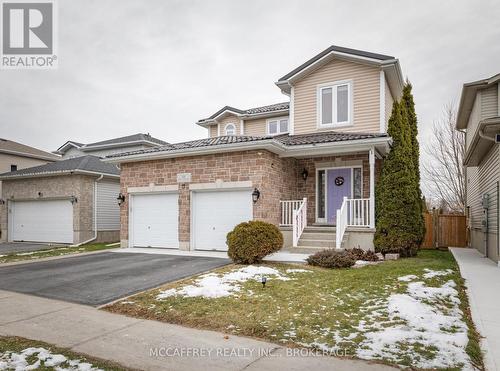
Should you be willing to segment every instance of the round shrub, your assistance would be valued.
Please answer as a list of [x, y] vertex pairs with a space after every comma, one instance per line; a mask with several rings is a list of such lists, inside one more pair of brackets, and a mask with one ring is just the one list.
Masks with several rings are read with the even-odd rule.
[[354, 265], [356, 260], [352, 255], [345, 252], [339, 252], [332, 250], [322, 250], [312, 255], [307, 258], [307, 263], [311, 265], [326, 268], [346, 268], [350, 267]]
[[261, 221], [251, 221], [241, 223], [235, 227], [232, 231], [227, 234], [228, 255], [235, 263], [244, 264], [260, 263], [264, 257], [281, 249], [283, 245], [283, 237], [281, 232], [275, 225]]
[[360, 248], [354, 248], [346, 250], [346, 253], [353, 257], [355, 260], [372, 261], [378, 261], [379, 259], [375, 252], [371, 250], [367, 250], [367, 251]]

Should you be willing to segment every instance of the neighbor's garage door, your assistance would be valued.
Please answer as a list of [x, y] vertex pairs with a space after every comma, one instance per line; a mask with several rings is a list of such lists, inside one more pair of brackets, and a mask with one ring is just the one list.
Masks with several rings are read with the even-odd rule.
[[10, 226], [11, 236], [10, 240], [15, 241], [45, 242], [64, 243], [73, 243], [73, 204], [68, 200], [38, 200], [36, 201], [13, 201], [11, 205], [9, 222]]
[[178, 248], [178, 193], [165, 193], [163, 194], [136, 194], [131, 196], [132, 199], [130, 213], [130, 246], [135, 247], [149, 247], [172, 248]]
[[233, 229], [239, 223], [253, 219], [253, 208], [251, 194], [252, 190], [225, 191], [201, 192], [194, 192], [192, 196], [192, 239], [195, 249], [206, 250], [227, 250], [226, 239], [227, 233]]

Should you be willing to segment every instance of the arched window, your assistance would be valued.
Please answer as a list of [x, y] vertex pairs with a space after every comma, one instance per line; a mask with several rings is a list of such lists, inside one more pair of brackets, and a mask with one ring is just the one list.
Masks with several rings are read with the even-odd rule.
[[236, 135], [236, 129], [235, 125], [230, 123], [225, 126], [225, 135], [227, 136]]

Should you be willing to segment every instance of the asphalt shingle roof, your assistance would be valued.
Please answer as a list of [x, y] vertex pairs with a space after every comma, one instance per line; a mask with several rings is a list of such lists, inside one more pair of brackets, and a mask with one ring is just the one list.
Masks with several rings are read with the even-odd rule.
[[129, 142], [142, 141], [149, 141], [160, 145], [164, 145], [169, 144], [162, 140], [155, 138], [148, 134], [139, 133], [131, 135], [102, 141], [86, 144], [83, 146], [86, 148], [97, 146], [107, 145], [112, 144], [117, 144]]
[[367, 139], [383, 137], [387, 137], [387, 134], [375, 133], [351, 133], [326, 132], [319, 133], [296, 135], [291, 136], [287, 134], [275, 136], [223, 136], [173, 144], [167, 146], [155, 147], [149, 149], [133, 151], [115, 154], [107, 156], [107, 158], [116, 158], [131, 155], [164, 152], [187, 149], [192, 149], [202, 147], [218, 146], [222, 147], [230, 144], [255, 142], [267, 140], [271, 140], [286, 146], [305, 145], [309, 144], [330, 143], [344, 141]]
[[59, 173], [63, 173], [73, 171], [86, 171], [104, 174], [115, 175], [119, 175], [120, 171], [116, 165], [103, 162], [97, 156], [86, 155], [88, 156], [83, 156], [54, 162], [43, 165], [22, 169], [16, 171], [0, 174], [2, 178], [23, 176], [32, 175], [39, 175]]

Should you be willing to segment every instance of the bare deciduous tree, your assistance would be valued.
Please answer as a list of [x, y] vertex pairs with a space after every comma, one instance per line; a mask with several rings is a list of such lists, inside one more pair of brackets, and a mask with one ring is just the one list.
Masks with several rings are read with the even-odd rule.
[[465, 134], [455, 129], [456, 121], [456, 109], [454, 104], [447, 104], [444, 109], [443, 117], [434, 123], [432, 139], [429, 144], [424, 147], [427, 155], [430, 160], [423, 164], [424, 176], [434, 198], [439, 199], [450, 211], [463, 213], [465, 202], [465, 169], [463, 165], [463, 161], [465, 150]]

